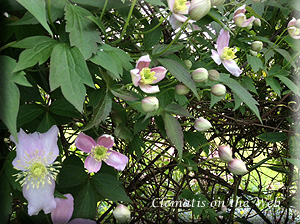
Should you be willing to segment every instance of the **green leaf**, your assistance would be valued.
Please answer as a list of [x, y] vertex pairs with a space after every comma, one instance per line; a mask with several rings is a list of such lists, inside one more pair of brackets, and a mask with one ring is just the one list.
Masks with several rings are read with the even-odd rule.
[[111, 93], [115, 96], [126, 101], [133, 101], [137, 100], [137, 96], [136, 98], [131, 92], [131, 91], [128, 90], [123, 88], [119, 88], [117, 89], [111, 89]]
[[76, 156], [72, 155], [74, 156], [70, 156], [65, 159], [60, 170], [60, 172], [57, 179], [58, 181], [58, 187], [61, 188], [65, 188], [74, 187], [79, 185], [83, 183], [87, 180], [88, 176], [84, 169], [84, 165], [82, 161]]
[[256, 164], [250, 167], [249, 171], [251, 171], [261, 166], [262, 164], [271, 159], [271, 158], [268, 157], [260, 161]]
[[97, 43], [101, 42], [100, 34], [97, 30], [93, 22], [86, 17], [93, 16], [91, 12], [77, 5], [68, 4], [65, 8], [65, 17], [67, 21], [66, 31], [70, 33], [70, 40], [71, 46], [76, 46], [80, 51], [85, 59], [91, 58], [92, 54], [97, 53]]
[[95, 188], [101, 196], [102, 194], [103, 198], [105, 198], [117, 202], [115, 201], [131, 202], [130, 198], [127, 195], [120, 181], [118, 181], [116, 177], [112, 175], [106, 173], [98, 172], [97, 174], [92, 177], [92, 183], [94, 184]]
[[63, 98], [62, 99], [58, 99], [51, 103], [49, 110], [51, 113], [62, 116], [74, 118], [80, 118], [81, 116], [72, 104], [71, 104]]
[[30, 122], [35, 119], [41, 115], [45, 112], [45, 108], [42, 106], [38, 104], [23, 104], [25, 105], [21, 105], [19, 109], [17, 121], [18, 126], [21, 126]]
[[140, 159], [142, 155], [142, 150], [140, 149], [145, 148], [145, 145], [142, 139], [137, 135], [135, 135], [133, 139], [129, 144], [129, 153], [135, 152], [135, 153], [137, 156], [137, 160], [139, 160]]
[[[42, 38], [38, 39], [38, 37], [28, 37], [30, 38], [25, 38], [27, 39], [25, 43], [28, 41], [34, 41], [32, 42], [36, 45], [31, 48], [27, 49], [21, 52], [17, 65], [14, 70], [14, 72], [22, 70], [26, 68], [32, 67], [34, 65], [39, 62], [39, 65], [43, 64], [50, 56], [53, 48], [58, 42], [53, 39], [46, 37], [48, 38]], [[23, 46], [19, 42], [19, 45], [15, 45], [15, 47], [18, 46]]]
[[171, 104], [170, 104], [165, 107], [165, 111], [169, 112], [170, 113], [179, 115], [185, 117], [189, 117], [193, 118], [194, 116], [190, 114], [187, 110], [183, 108], [178, 104], [173, 103]]
[[292, 172], [290, 170], [279, 168], [281, 167], [273, 166], [269, 166], [271, 167], [266, 167], [274, 171], [281, 173], [289, 174]]
[[99, 50], [96, 55], [93, 56], [90, 60], [94, 63], [101, 66], [102, 67], [108, 71], [110, 72], [108, 74], [114, 79], [119, 79], [120, 77], [118, 69], [116, 64], [113, 58], [107, 53]]
[[194, 132], [188, 131], [190, 132], [184, 132], [184, 136], [185, 140], [189, 143], [189, 145], [196, 149], [198, 152], [198, 150], [200, 147], [203, 148], [203, 149], [208, 156], [209, 152], [209, 146], [208, 142], [203, 133], [199, 132]]
[[291, 56], [289, 52], [283, 49], [274, 48], [276, 49], [273, 49], [283, 56], [283, 58], [289, 62], [294, 68], [298, 68], [297, 67]]
[[44, 0], [37, 0], [39, 1], [33, 0], [17, 0], [20, 4], [28, 10], [41, 24], [51, 35], [52, 37], [53, 35], [53, 34], [47, 22], [46, 5]]
[[255, 114], [262, 123], [258, 108], [257, 107], [258, 103], [247, 90], [243, 87], [242, 87], [240, 83], [235, 80], [234, 79], [225, 77], [221, 75], [221, 77], [220, 82], [221, 82], [226, 85], [250, 108]]
[[176, 79], [184, 84], [189, 88], [190, 88], [197, 98], [199, 99], [199, 95], [196, 88], [195, 84], [191, 77], [190, 73], [182, 66], [178, 63], [170, 59], [158, 59], [159, 62], [168, 70], [169, 70], [172, 75], [175, 76]]
[[94, 87], [93, 81], [88, 69], [85, 61], [82, 55], [79, 50], [75, 47], [71, 48], [68, 44], [59, 44], [54, 47], [51, 55], [50, 70], [50, 76], [49, 78], [51, 91], [55, 90], [56, 88], [61, 87], [61, 90], [64, 96], [78, 111], [82, 111], [86, 92], [84, 84], [85, 84], [91, 87]]
[[20, 93], [16, 83], [27, 86], [30, 85], [27, 81], [24, 75], [24, 72], [20, 72], [14, 73], [13, 71], [16, 64], [15, 60], [7, 56], [0, 56], [0, 72], [1, 76], [0, 101], [0, 118], [4, 123], [10, 131], [16, 141], [18, 141], [17, 132], [17, 117], [19, 109]]
[[242, 83], [240, 83], [244, 86], [243, 87], [252, 92], [256, 94], [257, 95], [258, 95], [253, 79], [249, 78], [251, 77], [243, 76], [242, 79]]
[[91, 182], [89, 180], [87, 183], [74, 198], [74, 207], [73, 218], [94, 219], [95, 217], [97, 205], [97, 194]]
[[143, 120], [145, 119], [143, 118], [139, 118], [141, 119], [138, 119], [134, 125], [134, 134], [136, 134], [143, 130], [149, 125], [150, 119]]
[[[170, 47], [169, 48], [167, 44], [158, 44], [153, 47], [152, 53], [153, 57], [155, 55], [166, 55], [171, 54], [177, 52], [183, 48], [186, 46], [182, 44], [174, 45], [173, 45]], [[164, 50], [167, 49], [166, 51]]]
[[268, 85], [277, 93], [280, 98], [281, 96], [281, 86], [279, 82], [279, 80], [278, 82], [275, 78], [271, 77], [266, 77], [265, 80], [267, 85]]
[[161, 6], [165, 6], [166, 5], [162, 2], [160, 1], [162, 0], [144, 0], [147, 2], [153, 5]]
[[[144, 34], [144, 39], [145, 49], [151, 49], [153, 46], [154, 45], [158, 43], [162, 34], [162, 29], [160, 26], [150, 32]], [[144, 32], [145, 32], [154, 28], [159, 23], [158, 19], [154, 17], [151, 22], [149, 26], [148, 24], [143, 31]]]
[[133, 135], [131, 131], [127, 128], [125, 124], [121, 123], [119, 124], [118, 124], [114, 131], [114, 135], [118, 138], [119, 138], [126, 140], [130, 140], [130, 142], [133, 138]]
[[264, 68], [264, 66], [262, 62], [259, 58], [255, 56], [247, 55], [247, 60], [248, 62], [251, 66], [254, 72], [258, 72], [261, 67], [261, 69]]
[[298, 159], [284, 158], [282, 158], [286, 160], [295, 166], [299, 169], [300, 169], [300, 160]]
[[51, 115], [49, 112], [46, 112], [44, 117], [39, 125], [37, 129], [38, 132], [43, 133], [47, 131], [54, 125], [56, 125], [56, 121], [55, 120]]
[[276, 75], [273, 77], [276, 77], [280, 79], [290, 90], [299, 96], [300, 96], [300, 92], [299, 87], [295, 84], [288, 78], [282, 75]]
[[112, 105], [112, 100], [109, 94], [105, 94], [100, 100], [98, 105], [97, 106], [94, 110], [92, 118], [91, 118], [89, 123], [85, 126], [83, 130], [87, 130], [95, 126], [98, 126], [100, 123], [101, 122], [105, 120], [111, 111]]
[[180, 123], [179, 124], [178, 120], [171, 115], [167, 113], [166, 112], [163, 116], [164, 123], [166, 132], [168, 137], [175, 146], [178, 151], [180, 158], [182, 158], [183, 144], [184, 144], [183, 139], [183, 134]]
[[0, 177], [0, 199], [1, 197], [0, 204], [0, 208], [1, 206], [0, 213], [0, 223], [8, 223], [12, 210], [12, 202], [13, 202], [10, 190], [10, 186], [8, 181], [4, 174], [1, 174]]
[[285, 133], [279, 132], [266, 132], [268, 133], [263, 133], [257, 136], [260, 139], [267, 142], [277, 142], [284, 141], [288, 139], [288, 137]]

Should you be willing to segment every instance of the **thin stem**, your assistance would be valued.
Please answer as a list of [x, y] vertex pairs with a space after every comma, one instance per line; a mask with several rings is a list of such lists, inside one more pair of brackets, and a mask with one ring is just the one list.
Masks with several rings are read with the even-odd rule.
[[51, 18], [51, 0], [48, 0], [47, 3], [47, 13], [50, 24], [55, 34], [57, 33], [57, 30]]
[[100, 17], [100, 20], [101, 22], [103, 17], [107, 6], [108, 0], [106, 0], [103, 7]]
[[229, 222], [227, 223], [232, 223], [233, 217], [234, 219], [234, 214], [236, 206], [236, 200], [238, 188], [240, 183], [241, 177], [238, 176], [237, 179], [234, 190], [233, 201], [233, 205], [229, 219]]
[[120, 42], [122, 38], [125, 34], [128, 24], [129, 26], [129, 21], [130, 21], [133, 10], [137, 1], [138, 0], [133, 0], [130, 10], [128, 14], [128, 16], [123, 30], [121, 34], [119, 39], [113, 42], [112, 43], [112, 44], [116, 44]]
[[0, 48], [0, 52], [4, 50], [17, 42], [18, 41], [13, 41], [5, 45]]

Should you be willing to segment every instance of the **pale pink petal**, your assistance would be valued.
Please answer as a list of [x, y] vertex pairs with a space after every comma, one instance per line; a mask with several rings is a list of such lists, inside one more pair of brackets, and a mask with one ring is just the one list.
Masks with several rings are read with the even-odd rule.
[[212, 50], [211, 49], [212, 55], [211, 56], [213, 60], [214, 60], [216, 64], [220, 65], [221, 63], [221, 59], [218, 53], [216, 52], [218, 51]]
[[106, 134], [105, 134], [101, 136], [100, 136], [97, 141], [97, 144], [101, 146], [103, 146], [107, 148], [112, 148], [114, 144], [114, 137], [110, 135]]
[[174, 16], [174, 14], [172, 14], [169, 19], [169, 21], [173, 29], [175, 30], [181, 27], [183, 23], [177, 20]]
[[84, 167], [88, 170], [89, 173], [93, 172], [95, 173], [99, 171], [101, 167], [102, 163], [101, 161], [99, 162], [94, 159], [90, 154], [86, 159], [84, 163]]
[[175, 4], [175, 0], [168, 0], [168, 5], [169, 9], [173, 12], [174, 4]]
[[241, 13], [245, 14], [246, 12], [246, 8], [245, 10], [246, 5], [244, 5], [242, 6], [235, 10], [237, 11], [234, 12], [234, 16]]
[[250, 25], [253, 21], [254, 19], [255, 21], [255, 17], [253, 16], [250, 17], [250, 18], [243, 23], [241, 27], [246, 27]]
[[76, 139], [75, 142], [75, 146], [79, 149], [84, 152], [89, 153], [94, 146], [96, 146], [96, 141], [95, 143], [94, 139], [87, 135], [83, 133], [80, 133]]
[[293, 26], [294, 26], [297, 20], [294, 18], [291, 20], [290, 21], [288, 24], [288, 27]]
[[180, 11], [180, 14], [188, 14], [191, 3], [192, 2], [186, 2], [187, 9], [184, 11]]
[[52, 224], [67, 224], [71, 218], [73, 213], [74, 207], [74, 199], [72, 195], [70, 194], [64, 194], [65, 197], [67, 197], [67, 199], [59, 198], [55, 198], [56, 203], [56, 207], [51, 213]]
[[139, 84], [139, 80], [140, 82], [141, 77], [139, 73], [139, 70], [137, 69], [132, 69], [130, 72], [133, 84], [137, 87]]
[[173, 15], [175, 19], [181, 22], [185, 22], [188, 18], [185, 16], [181, 14], [174, 13], [171, 15]]
[[123, 171], [125, 169], [126, 165], [128, 162], [128, 157], [120, 153], [113, 150], [108, 150], [107, 153], [110, 153], [108, 157], [104, 162], [110, 166], [111, 166], [120, 171]]
[[136, 70], [137, 68], [140, 72], [143, 68], [145, 68], [149, 67], [149, 65], [151, 61], [150, 57], [148, 56], [150, 55], [144, 55], [146, 56], [141, 56], [138, 60], [136, 66]]
[[220, 56], [223, 52], [222, 52], [225, 47], [228, 47], [230, 38], [229, 31], [227, 31], [223, 29], [222, 29], [219, 34], [218, 38], [217, 39], [217, 51]]
[[[41, 185], [37, 188], [33, 188], [30, 181], [29, 183], [24, 185], [23, 188], [23, 195], [28, 202], [28, 212], [29, 216], [36, 215], [38, 214], [40, 210], [43, 210], [45, 214], [47, 214], [54, 210], [56, 206], [56, 202], [54, 198], [55, 181], [51, 178], [51, 184], [46, 181], [44, 185], [42, 187]], [[27, 188], [28, 184], [30, 186]]]
[[75, 219], [74, 219], [70, 222], [68, 223], [71, 224], [96, 224], [96, 221], [87, 219], [77, 218]]
[[156, 84], [155, 86], [147, 85], [140, 84], [139, 86], [142, 91], [149, 94], [154, 93], [158, 93], [160, 91], [158, 86]]
[[223, 60], [222, 62], [225, 68], [233, 75], [237, 77], [241, 75], [240, 74], [242, 73], [242, 71], [238, 66], [234, 60]]
[[156, 67], [155, 67], [151, 69], [151, 72], [155, 72], [155, 75], [154, 75], [157, 79], [153, 81], [153, 84], [157, 83], [163, 79], [164, 79], [165, 75], [167, 71], [164, 67], [160, 66]]

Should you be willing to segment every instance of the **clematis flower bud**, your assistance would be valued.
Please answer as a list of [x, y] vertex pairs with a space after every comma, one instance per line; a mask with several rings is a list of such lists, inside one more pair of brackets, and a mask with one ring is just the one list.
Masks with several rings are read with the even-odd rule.
[[211, 0], [211, 5], [214, 6], [212, 5], [217, 6], [218, 6], [224, 3], [226, 1], [224, 0]]
[[220, 79], [220, 75], [218, 71], [214, 69], [208, 71], [209, 74], [208, 79], [212, 81], [216, 81]]
[[246, 21], [246, 17], [245, 14], [241, 13], [239, 14], [233, 17], [235, 18], [233, 18], [235, 24], [237, 25], [235, 26], [242, 27], [245, 21]]
[[296, 20], [294, 17], [288, 24], [288, 32], [290, 36], [294, 39], [300, 39], [300, 19]]
[[211, 88], [211, 93], [216, 96], [220, 97], [225, 95], [226, 93], [226, 87], [222, 84], [217, 84], [212, 87]]
[[254, 25], [260, 27], [261, 25], [261, 20], [259, 18], [255, 18], [253, 22]]
[[250, 50], [250, 54], [254, 56], [257, 56], [258, 53], [256, 51]]
[[157, 98], [153, 96], [150, 96], [145, 98], [141, 101], [141, 105], [144, 112], [149, 113], [154, 111], [158, 109], [159, 107], [159, 102]]
[[175, 92], [179, 95], [185, 95], [189, 93], [190, 89], [184, 85], [183, 84], [179, 84], [175, 86]]
[[211, 123], [209, 121], [202, 117], [201, 117], [197, 119], [196, 120], [194, 124], [195, 129], [198, 131], [206, 131], [212, 127]]
[[190, 6], [189, 11], [189, 15], [192, 20], [198, 20], [205, 16], [210, 11], [211, 7], [211, 0], [192, 0]]
[[243, 175], [248, 172], [248, 171], [245, 164], [242, 160], [238, 159], [235, 159], [231, 161], [228, 164], [228, 168], [230, 172], [236, 175]]
[[125, 205], [121, 204], [119, 204], [115, 209], [113, 212], [113, 214], [116, 220], [121, 223], [125, 223], [126, 221], [130, 220], [131, 216], [130, 211]]
[[185, 66], [189, 69], [191, 69], [192, 66], [192, 62], [189, 60], [184, 60], [184, 62]]
[[261, 41], [255, 41], [253, 42], [252, 42], [251, 46], [251, 50], [258, 52], [260, 52], [262, 50], [263, 44]]
[[219, 145], [218, 150], [219, 157], [222, 161], [227, 162], [233, 161], [232, 155], [232, 151], [230, 147], [228, 146], [220, 146]]
[[207, 81], [208, 77], [208, 71], [204, 68], [199, 68], [195, 70], [192, 73], [192, 77], [195, 82], [203, 82]]

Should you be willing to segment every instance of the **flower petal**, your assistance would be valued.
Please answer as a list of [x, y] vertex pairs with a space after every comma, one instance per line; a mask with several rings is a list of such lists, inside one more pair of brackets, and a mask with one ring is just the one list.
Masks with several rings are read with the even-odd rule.
[[151, 94], [152, 93], [156, 93], [160, 92], [159, 88], [156, 84], [155, 86], [147, 85], [140, 84], [139, 86], [140, 88], [143, 92]]
[[288, 27], [293, 26], [294, 26], [297, 20], [293, 17], [293, 20], [292, 18], [288, 24]]
[[212, 50], [211, 49], [212, 55], [211, 56], [213, 60], [214, 60], [216, 64], [220, 65], [221, 63], [221, 59], [218, 53], [216, 52], [218, 51]]
[[174, 16], [174, 14], [172, 14], [169, 19], [169, 21], [173, 29], [176, 30], [181, 27], [183, 23], [177, 20]]
[[222, 52], [224, 48], [229, 46], [229, 42], [230, 38], [229, 31], [227, 31], [223, 29], [222, 29], [219, 34], [219, 35], [217, 39], [217, 51], [220, 56], [223, 52]]
[[168, 5], [169, 9], [173, 12], [174, 4], [175, 4], [175, 0], [168, 0]]
[[252, 16], [244, 22], [241, 27], [246, 27], [250, 25], [255, 19], [255, 18], [256, 17]]
[[128, 162], [128, 157], [120, 153], [113, 150], [108, 150], [107, 153], [110, 153], [108, 157], [104, 162], [118, 170], [122, 171], [124, 170], [126, 165]]
[[28, 183], [23, 186], [23, 194], [26, 199], [28, 202], [28, 212], [29, 216], [36, 215], [38, 214], [40, 210], [44, 210], [44, 213], [47, 214], [54, 210], [56, 206], [56, 202], [54, 198], [55, 181], [51, 178], [51, 184], [46, 181], [42, 187], [41, 185], [37, 188], [33, 188], [30, 181], [29, 183]]
[[145, 68], [149, 67], [149, 65], [151, 61], [150, 57], [148, 56], [150, 55], [144, 55], [146, 56], [141, 56], [138, 60], [136, 66], [136, 70], [137, 68], [140, 72], [143, 68]]
[[53, 224], [67, 224], [71, 218], [73, 213], [74, 207], [74, 199], [72, 195], [70, 194], [64, 194], [65, 197], [67, 197], [67, 199], [59, 198], [55, 198], [56, 203], [56, 207], [51, 213], [51, 217]]
[[238, 66], [234, 60], [223, 60], [222, 62], [225, 68], [233, 75], [237, 77], [241, 75], [240, 74], [242, 73], [242, 71]]
[[175, 19], [181, 22], [185, 22], [188, 18], [185, 16], [181, 14], [175, 13], [171, 14], [173, 15]]
[[87, 135], [83, 133], [80, 133], [76, 139], [75, 142], [75, 146], [79, 149], [84, 152], [89, 153], [94, 146], [96, 146], [96, 141], [95, 143], [94, 139]]
[[154, 75], [157, 79], [152, 82], [153, 84], [157, 83], [163, 79], [164, 79], [165, 75], [167, 71], [164, 67], [160, 66], [156, 67], [155, 67], [151, 69], [151, 72], [155, 72], [155, 75]]
[[97, 144], [101, 146], [103, 146], [107, 148], [112, 148], [114, 144], [114, 137], [110, 135], [106, 134], [105, 134], [101, 136], [100, 136], [97, 141]]
[[139, 84], [139, 80], [140, 82], [141, 76], [139, 74], [139, 70], [137, 69], [132, 69], [130, 72], [133, 84], [137, 87]]
[[103, 162], [99, 162], [94, 159], [90, 154], [86, 159], [84, 165], [84, 166], [88, 171], [89, 173], [93, 172], [95, 173], [99, 171], [101, 167], [102, 163]]
[[235, 10], [234, 15], [234, 16], [241, 13], [245, 14], [246, 12], [246, 8], [245, 10], [246, 5], [244, 5]]
[[87, 219], [77, 218], [75, 219], [73, 219], [73, 220], [68, 223], [70, 224], [96, 224], [96, 221]]

